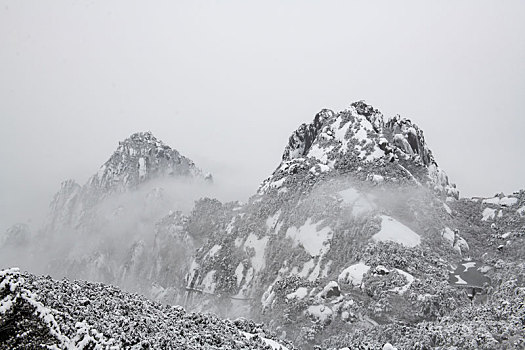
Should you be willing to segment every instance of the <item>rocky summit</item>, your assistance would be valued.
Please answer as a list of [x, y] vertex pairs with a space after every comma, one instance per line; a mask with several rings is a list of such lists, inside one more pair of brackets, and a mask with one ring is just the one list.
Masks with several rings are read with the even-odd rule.
[[[525, 347], [525, 244], [525, 190], [487, 198], [460, 198], [459, 192], [434, 157], [421, 129], [413, 121], [397, 116], [389, 118], [362, 100], [337, 113], [326, 109], [292, 133], [274, 172], [260, 186], [247, 203], [225, 202], [206, 197], [198, 199], [188, 211], [167, 196], [167, 188], [185, 186], [187, 178], [204, 186], [213, 186], [192, 162], [145, 132], [133, 135], [122, 143], [101, 170], [82, 187], [66, 181], [53, 202], [50, 223], [34, 236], [21, 227], [12, 229], [5, 241], [14, 242], [29, 256], [46, 256], [42, 251], [54, 251], [42, 261], [45, 271], [58, 279], [66, 276], [114, 284], [166, 305], [179, 305], [196, 312], [210, 312], [229, 319], [248, 318], [265, 324], [268, 330], [258, 332], [261, 339], [284, 341], [288, 348], [315, 349], [517, 349]], [[66, 283], [6, 271], [10, 281], [45, 281], [50, 286]], [[104, 339], [112, 339], [123, 347], [121, 338], [92, 320], [91, 327], [95, 327]], [[2, 321], [20, 309], [7, 307], [13, 295], [4, 291]], [[157, 336], [140, 333], [132, 339], [156, 342]], [[88, 282], [73, 282], [79, 288], [91, 288]], [[60, 299], [49, 306], [61, 310]], [[81, 339], [71, 330], [67, 339]], [[15, 341], [13, 333], [5, 333], [8, 341]], [[71, 319], [83, 321], [74, 311]], [[118, 298], [129, 298], [128, 294], [119, 292]], [[198, 343], [195, 348], [214, 348]], [[253, 331], [244, 330], [252, 340]]]
[[[459, 193], [455, 185], [450, 183], [444, 171], [440, 169], [425, 141], [422, 130], [409, 120], [397, 116], [387, 119], [376, 109], [361, 101], [352, 104], [347, 110], [337, 113], [324, 109], [316, 115], [312, 123], [301, 125], [291, 136], [283, 154], [281, 163], [274, 173], [262, 184], [260, 191], [265, 192], [286, 180], [287, 175], [305, 171], [310, 182], [323, 173], [334, 172], [340, 175], [351, 174], [364, 180], [368, 177], [381, 181], [398, 183], [406, 181], [424, 185], [445, 197], [458, 198]], [[387, 164], [393, 162], [393, 167]]]
[[[177, 151], [168, 146], [161, 141], [155, 138], [151, 132], [140, 132], [132, 135], [120, 143], [117, 149], [106, 163], [103, 164], [96, 175], [92, 176], [88, 184], [105, 194], [115, 191], [121, 191], [131, 188], [135, 188], [147, 180], [164, 175], [173, 176], [200, 177], [204, 177], [202, 171], [196, 167], [193, 161], [183, 156]], [[211, 175], [207, 174], [206, 179], [211, 180]]]

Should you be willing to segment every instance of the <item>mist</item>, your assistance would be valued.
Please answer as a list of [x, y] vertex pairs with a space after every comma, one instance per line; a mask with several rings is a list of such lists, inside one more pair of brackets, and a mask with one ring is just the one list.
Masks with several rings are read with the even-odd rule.
[[340, 2], [267, 1], [256, 5], [233, 0], [213, 3], [186, 1], [139, 4], [119, 0], [111, 2], [16, 1], [0, 0], [0, 188], [0, 233], [14, 223], [40, 220], [60, 182], [71, 177], [83, 183], [114, 149], [117, 142], [135, 132], [148, 130], [216, 176], [216, 181], [230, 185], [234, 197], [248, 197], [276, 167], [290, 133], [302, 123], [311, 121], [320, 108], [340, 110], [363, 98], [389, 116], [397, 114], [411, 119], [421, 127], [440, 167], [445, 170], [464, 196], [491, 196], [497, 192], [512, 192], [524, 187], [525, 169], [522, 159], [525, 101], [525, 2], [462, 1], [444, 4], [425, 1], [407, 1], [402, 6], [386, 1], [372, 3]]
[[[189, 215], [196, 200], [207, 197], [218, 198], [227, 202], [233, 199], [229, 189], [218, 184], [198, 179], [163, 177], [148, 181], [137, 188], [123, 193], [112, 194], [104, 197], [92, 207], [85, 208], [73, 218], [73, 225], [50, 226], [51, 216], [61, 213], [50, 213], [44, 225], [37, 227], [21, 225], [20, 232], [6, 232], [0, 236], [0, 267], [16, 266], [36, 274], [50, 275], [56, 278], [81, 278], [109, 283], [116, 282], [92, 271], [84, 271], [81, 265], [78, 271], [70, 271], [61, 266], [64, 260], [76, 262], [80, 265], [94, 261], [95, 266], [98, 253], [102, 259], [107, 258], [114, 260], [111, 265], [114, 271], [108, 271], [114, 279], [117, 270], [121, 269], [135, 244], [142, 244], [145, 250], [152, 251], [157, 231], [155, 225], [161, 219], [174, 212], [180, 212], [184, 215]], [[128, 281], [129, 285], [134, 284]]]

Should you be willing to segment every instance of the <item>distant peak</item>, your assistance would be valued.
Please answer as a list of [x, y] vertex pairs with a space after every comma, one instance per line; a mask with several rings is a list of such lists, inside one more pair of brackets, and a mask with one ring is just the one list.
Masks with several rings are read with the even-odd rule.
[[91, 178], [90, 183], [101, 189], [104, 192], [111, 191], [116, 189], [119, 191], [134, 187], [150, 179], [162, 176], [173, 176], [196, 177], [205, 178], [201, 170], [196, 167], [193, 161], [183, 156], [177, 151], [155, 137], [151, 131], [133, 133], [124, 140], [119, 142], [118, 147], [109, 159], [102, 166], [96, 175]]
[[151, 131], [146, 131], [144, 132], [137, 132], [132, 134], [127, 138], [120, 142], [119, 141], [119, 145], [126, 144], [136, 144], [137, 146], [144, 145], [150, 145], [158, 147], [164, 147], [171, 148], [160, 140], [155, 137]]
[[151, 131], [147, 131], [143, 132], [138, 132], [134, 133], [128, 137], [128, 139], [135, 140], [157, 141], [157, 139], [153, 134]]

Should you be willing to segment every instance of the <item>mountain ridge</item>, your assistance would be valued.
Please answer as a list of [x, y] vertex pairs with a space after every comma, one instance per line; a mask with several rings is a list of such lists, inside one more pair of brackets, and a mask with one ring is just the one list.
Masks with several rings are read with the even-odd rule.
[[[494, 320], [495, 329], [478, 326], [483, 335], [466, 345], [459, 338], [427, 341], [424, 327], [453, 333], [456, 326], [446, 326], [447, 317], [458, 319], [455, 309], [477, 315], [483, 308], [471, 305], [471, 300], [455, 271], [471, 264], [487, 283], [471, 293], [473, 300], [488, 300], [491, 310], [496, 310], [507, 285], [501, 280], [513, 275], [524, 277], [511, 287], [520, 293], [525, 276], [522, 259], [525, 233], [525, 192], [480, 199], [459, 198], [459, 192], [437, 164], [420, 128], [411, 121], [397, 116], [386, 119], [379, 110], [359, 100], [340, 113], [325, 109], [316, 114], [312, 122], [300, 125], [289, 137], [278, 166], [246, 203], [232, 202], [224, 203], [212, 198], [199, 198], [189, 212], [183, 213], [165, 198], [164, 188], [157, 187], [141, 192], [145, 185], [155, 183], [155, 175], [171, 171], [164, 155], [181, 160], [178, 153], [171, 153], [149, 133], [137, 133], [124, 142], [91, 180], [106, 205], [102, 207], [91, 197], [82, 197], [82, 186], [70, 181], [63, 184], [64, 191], [72, 196], [57, 196], [54, 205], [58, 227], [64, 222], [73, 229], [75, 239], [89, 238], [74, 258], [69, 251], [54, 265], [71, 275], [117, 284], [166, 304], [180, 304], [191, 310], [214, 312], [224, 317], [248, 317], [267, 324], [279, 337], [292, 340], [296, 345], [309, 350], [322, 343], [328, 348], [379, 347], [386, 343], [413, 346], [402, 330], [405, 324], [414, 325], [415, 339], [426, 346], [461, 346], [465, 348], [484, 348], [480, 339], [487, 339], [493, 348], [502, 343], [501, 320]], [[180, 160], [183, 175], [191, 171], [191, 161]], [[520, 326], [513, 323], [505, 333], [519, 334]], [[137, 140], [146, 140], [147, 147], [138, 151], [134, 145]], [[152, 176], [141, 175], [141, 158]], [[517, 309], [516, 298], [509, 298], [512, 310]], [[159, 161], [147, 162], [147, 156], [159, 157]], [[363, 335], [370, 331], [376, 338], [368, 339]], [[130, 209], [129, 200], [141, 204]]]

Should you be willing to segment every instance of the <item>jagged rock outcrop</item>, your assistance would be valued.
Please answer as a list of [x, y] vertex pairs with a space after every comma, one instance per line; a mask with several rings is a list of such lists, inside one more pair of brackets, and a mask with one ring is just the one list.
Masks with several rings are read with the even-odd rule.
[[370, 175], [373, 169], [385, 181], [411, 181], [425, 185], [444, 197], [459, 198], [459, 193], [454, 185], [450, 183], [446, 174], [439, 167], [425, 141], [422, 130], [409, 120], [396, 116], [388, 120], [376, 109], [361, 101], [352, 104], [350, 108], [338, 113], [325, 109], [317, 114], [312, 123], [301, 125], [291, 136], [283, 154], [282, 162], [273, 174], [262, 185], [259, 191], [263, 193], [276, 186], [289, 174], [295, 174], [299, 172], [311, 172], [310, 178], [326, 172], [335, 172], [340, 174], [351, 173]]
[[117, 149], [106, 163], [103, 164], [96, 175], [92, 176], [88, 182], [89, 186], [95, 188], [100, 194], [108, 195], [114, 192], [120, 192], [135, 188], [141, 184], [151, 179], [163, 176], [186, 177], [205, 177], [211, 181], [211, 175], [204, 175], [201, 170], [196, 167], [193, 161], [183, 156], [176, 150], [170, 147], [154, 137], [151, 132], [141, 132], [130, 135], [130, 137], [120, 143]]

